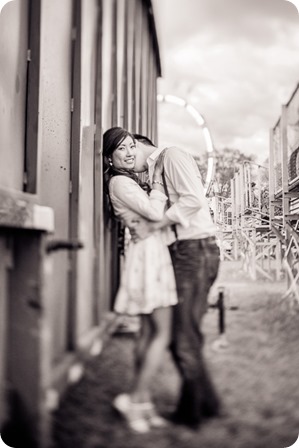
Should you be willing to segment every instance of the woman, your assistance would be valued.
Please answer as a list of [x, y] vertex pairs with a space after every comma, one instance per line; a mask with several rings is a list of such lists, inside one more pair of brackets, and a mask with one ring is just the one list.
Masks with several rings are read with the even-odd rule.
[[[171, 313], [171, 306], [177, 304], [177, 297], [174, 274], [170, 256], [163, 232], [157, 231], [145, 239], [135, 244], [131, 240], [128, 245], [119, 289], [116, 298], [114, 308], [117, 313], [132, 315], [139, 315], [141, 319], [141, 333], [136, 343], [136, 376], [134, 386], [129, 394], [122, 394], [115, 398], [114, 406], [126, 419], [130, 427], [137, 432], [147, 432], [151, 426], [161, 426], [165, 424], [165, 420], [157, 414], [151, 399], [150, 389], [151, 381], [159, 366], [170, 341]], [[156, 165], [152, 188], [150, 192], [145, 191], [144, 186], [133, 171], [135, 161], [136, 147], [133, 136], [124, 129], [116, 127], [105, 131], [103, 138], [103, 146], [104, 164], [107, 168], [105, 172], [106, 177], [105, 182], [115, 216], [120, 219], [128, 227], [132, 221], [145, 219], [158, 222], [163, 216], [167, 198], [165, 194], [162, 178], [163, 158]]]

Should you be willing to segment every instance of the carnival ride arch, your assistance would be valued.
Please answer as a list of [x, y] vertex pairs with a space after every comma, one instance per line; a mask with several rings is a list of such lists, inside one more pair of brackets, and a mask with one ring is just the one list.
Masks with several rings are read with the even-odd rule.
[[191, 104], [184, 99], [178, 96], [170, 94], [164, 95], [158, 93], [157, 98], [158, 103], [166, 103], [170, 105], [174, 105], [186, 110], [186, 111], [192, 118], [201, 131], [205, 142], [206, 150], [208, 158], [207, 159], [207, 167], [206, 176], [204, 182], [204, 186], [206, 194], [209, 192], [212, 182], [215, 170], [215, 156], [213, 143], [211, 135], [206, 121], [202, 114]]

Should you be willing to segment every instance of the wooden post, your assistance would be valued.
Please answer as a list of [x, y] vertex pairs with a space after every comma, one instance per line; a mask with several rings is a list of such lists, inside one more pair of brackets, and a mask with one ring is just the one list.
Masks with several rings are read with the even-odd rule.
[[7, 362], [7, 308], [8, 304], [7, 279], [8, 270], [11, 266], [12, 260], [10, 248], [8, 246], [9, 237], [1, 232], [0, 239], [0, 251], [1, 255], [0, 260], [0, 427], [1, 429], [6, 419], [8, 409], [7, 408], [7, 380], [6, 376]]
[[254, 280], [256, 280], [257, 276], [256, 263], [256, 244], [257, 240], [256, 235], [256, 231], [255, 227], [252, 231], [252, 242], [250, 242], [249, 247], [252, 259], [251, 260], [252, 278]]
[[9, 282], [8, 287], [9, 297], [7, 313], [7, 375], [9, 387], [9, 422], [4, 432], [4, 441], [10, 446], [46, 447], [50, 446], [50, 418], [46, 403], [46, 389], [50, 382], [50, 333], [47, 312], [47, 305], [43, 299], [46, 286], [45, 275], [45, 234], [41, 232], [18, 230], [13, 233], [14, 248], [13, 266], [9, 274]]
[[[282, 166], [282, 194], [283, 216], [283, 224], [285, 231], [286, 245], [288, 248], [291, 238], [291, 236], [287, 224], [287, 220], [286, 216], [289, 214], [290, 208], [290, 200], [287, 193], [289, 192], [288, 166], [288, 152], [287, 129], [287, 106], [283, 105], [282, 107], [281, 122], [281, 140]], [[292, 260], [292, 256], [291, 251], [288, 251], [287, 259], [287, 263], [291, 264]]]
[[244, 169], [243, 165], [241, 165], [238, 177], [238, 185], [239, 191], [240, 205], [241, 225], [241, 226], [243, 229], [245, 224], [244, 213], [245, 209], [244, 192]]
[[277, 241], [275, 249], [275, 264], [276, 280], [280, 280], [281, 272], [281, 242], [276, 236], [276, 241]]
[[[257, 180], [258, 188], [258, 209], [260, 214], [261, 212], [262, 205], [261, 202], [261, 193], [262, 195], [261, 188], [261, 171], [262, 167], [259, 165], [258, 166], [258, 176]], [[258, 216], [261, 217], [261, 215]]]
[[282, 184], [283, 206], [283, 224], [286, 229], [286, 217], [289, 213], [289, 199], [286, 194], [289, 189], [288, 181], [289, 183], [288, 176], [288, 159], [287, 136], [287, 110], [286, 106], [282, 106], [281, 125], [281, 141], [282, 165]]
[[236, 220], [236, 214], [235, 191], [235, 184], [234, 179], [231, 179], [230, 183], [231, 189], [231, 204], [232, 222], [232, 229], [234, 232]]
[[49, 285], [53, 283], [50, 262], [45, 249], [47, 234], [54, 231], [54, 214], [52, 209], [35, 204], [36, 196], [24, 193], [0, 188], [0, 226], [1, 238], [9, 242], [9, 248], [5, 245], [5, 251], [1, 246], [1, 266], [6, 268], [5, 277], [1, 274], [1, 280], [5, 279], [1, 286], [0, 299], [5, 295], [6, 303], [2, 308], [6, 325], [5, 333], [0, 345], [1, 364], [5, 366], [5, 370], [2, 374], [7, 387], [6, 425], [1, 430], [1, 435], [6, 444], [13, 447], [24, 446], [32, 448], [44, 448], [48, 446], [50, 427], [47, 406], [46, 389], [50, 382], [50, 328], [47, 304], [51, 297]]
[[218, 298], [218, 302], [219, 318], [219, 331], [220, 335], [223, 335], [225, 332], [225, 314], [224, 295], [224, 288], [219, 288]]
[[269, 141], [269, 149], [270, 147], [269, 156], [269, 206], [270, 226], [271, 226], [274, 218], [275, 212], [274, 214], [275, 209], [274, 200], [274, 147], [273, 140], [274, 138], [273, 133], [273, 129], [270, 130]]

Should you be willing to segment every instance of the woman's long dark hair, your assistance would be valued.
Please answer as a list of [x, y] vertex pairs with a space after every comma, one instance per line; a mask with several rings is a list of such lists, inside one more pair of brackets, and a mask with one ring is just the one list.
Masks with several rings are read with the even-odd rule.
[[128, 136], [132, 138], [133, 142], [135, 142], [134, 136], [128, 131], [120, 127], [114, 127], [107, 130], [103, 135], [103, 156], [104, 178], [104, 190], [107, 196], [108, 203], [109, 215], [115, 217], [109, 195], [109, 182], [112, 177], [118, 175], [124, 175], [132, 179], [145, 190], [149, 193], [149, 187], [147, 183], [141, 181], [137, 175], [134, 171], [129, 169], [115, 168], [111, 162], [111, 158], [113, 153], [117, 148]]

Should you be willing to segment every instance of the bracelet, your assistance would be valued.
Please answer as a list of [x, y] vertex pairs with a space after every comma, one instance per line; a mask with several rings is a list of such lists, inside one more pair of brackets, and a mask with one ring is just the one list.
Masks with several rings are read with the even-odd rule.
[[163, 182], [155, 180], [151, 183], [156, 184], [158, 184], [164, 187], [164, 186]]

